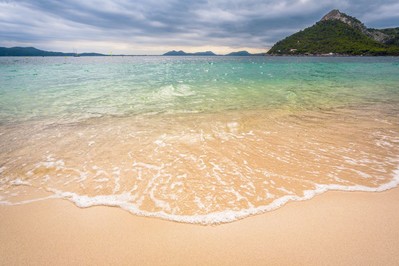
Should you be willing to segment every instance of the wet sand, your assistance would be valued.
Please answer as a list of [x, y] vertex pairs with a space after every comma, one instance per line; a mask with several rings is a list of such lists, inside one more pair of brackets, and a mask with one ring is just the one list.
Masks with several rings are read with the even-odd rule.
[[399, 188], [379, 193], [349, 192], [329, 192], [304, 202], [292, 202], [277, 210], [219, 226], [204, 226], [178, 223], [151, 218], [138, 217], [118, 208], [104, 207], [79, 208], [69, 201], [56, 199], [16, 206], [0, 206], [0, 265], [7, 265], [151, 265], [322, 265], [396, 265], [399, 260]]
[[141, 216], [161, 217], [172, 221], [209, 224], [232, 221], [251, 215], [277, 208], [288, 201], [305, 199], [328, 190], [379, 191], [394, 187], [398, 183], [399, 125], [396, 117], [386, 116], [381, 120], [382, 114], [366, 112], [345, 109], [338, 112], [307, 111], [301, 112], [233, 111], [226, 113], [174, 116], [103, 118], [95, 119], [75, 124], [62, 124], [46, 125], [39, 123], [25, 123], [0, 127], [4, 132], [0, 137], [0, 182], [0, 204], [18, 203], [24, 200], [34, 200], [37, 192], [47, 191], [60, 198], [68, 199], [81, 207], [97, 205], [119, 206]]

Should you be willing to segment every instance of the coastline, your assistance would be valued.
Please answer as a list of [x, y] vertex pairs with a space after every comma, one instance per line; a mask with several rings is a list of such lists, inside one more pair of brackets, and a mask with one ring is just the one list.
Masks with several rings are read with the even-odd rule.
[[35, 265], [46, 264], [50, 261], [56, 265], [75, 264], [104, 265], [108, 264], [173, 265], [249, 265], [290, 264], [294, 263], [298, 265], [374, 264], [393, 265], [399, 260], [399, 215], [397, 208], [399, 201], [399, 189], [395, 188], [384, 192], [346, 192], [330, 191], [307, 201], [291, 202], [277, 210], [243, 219], [235, 222], [216, 226], [204, 226], [178, 223], [158, 219], [135, 216], [118, 208], [102, 207], [78, 208], [72, 203], [65, 200], [54, 199], [18, 206], [0, 206], [0, 265], [17, 265], [26, 264]]
[[[221, 64], [213, 64], [206, 58], [179, 60], [157, 58], [82, 60], [38, 60], [6, 60], [4, 82], [4, 106], [17, 107], [5, 109], [3, 113], [0, 179], [0, 204], [31, 202], [50, 191], [57, 195], [43, 201], [16, 206], [0, 206], [0, 264], [111, 265], [230, 265], [301, 264], [306, 265], [335, 264], [395, 264], [399, 259], [398, 213], [399, 189], [375, 193], [330, 191], [307, 201], [293, 202], [273, 211], [261, 207], [281, 205], [287, 200], [307, 199], [328, 189], [341, 190], [383, 190], [396, 186], [399, 181], [398, 156], [398, 106], [396, 59], [287, 59], [282, 60], [220, 59]], [[232, 222], [208, 227], [135, 216], [123, 210], [129, 208], [139, 214], [174, 214], [164, 218], [192, 218], [191, 222], [212, 222], [198, 219], [198, 215], [223, 214], [217, 222]], [[268, 212], [233, 222], [231, 221], [263, 210]], [[93, 204], [115, 206], [119, 208], [101, 206], [86, 208]], [[115, 86], [114, 76], [121, 77]]]

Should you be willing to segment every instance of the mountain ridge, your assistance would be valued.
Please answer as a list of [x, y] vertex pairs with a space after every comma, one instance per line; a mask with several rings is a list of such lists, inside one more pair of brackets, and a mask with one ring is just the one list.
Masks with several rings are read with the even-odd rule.
[[255, 54], [248, 53], [250, 52], [244, 50], [244, 51], [231, 52], [231, 53], [225, 55], [228, 56], [251, 56]]
[[165, 56], [217, 56], [216, 54], [211, 51], [199, 52], [191, 53], [187, 53], [181, 50], [177, 51], [174, 50], [167, 52], [162, 55]]
[[339, 11], [338, 9], [334, 9], [324, 16], [320, 21], [337, 20], [342, 22], [356, 29], [357, 29], [366, 35], [374, 39], [375, 41], [385, 43], [388, 39], [389, 41], [389, 35], [386, 34], [378, 30], [372, 31], [371, 31], [359, 20], [354, 17], [348, 15]]
[[177, 51], [175, 50], [171, 50], [161, 55], [166, 56], [264, 56], [267, 54], [265, 53], [250, 53], [247, 51], [246, 50], [231, 52], [227, 54], [221, 55], [216, 54], [211, 51], [202, 52], [188, 53], [185, 52], [181, 50]]
[[359, 20], [346, 14], [334, 9], [321, 18], [322, 19], [312, 26], [293, 34], [278, 42], [268, 51], [268, 54], [276, 55], [309, 54], [331, 54], [354, 55], [399, 55], [399, 28], [379, 29], [369, 29]]
[[9, 47], [11, 48], [4, 47], [0, 47], [0, 56], [105, 56], [107, 55], [96, 53], [79, 53], [81, 54], [73, 53], [68, 53], [58, 52], [46, 51], [38, 49], [34, 47]]

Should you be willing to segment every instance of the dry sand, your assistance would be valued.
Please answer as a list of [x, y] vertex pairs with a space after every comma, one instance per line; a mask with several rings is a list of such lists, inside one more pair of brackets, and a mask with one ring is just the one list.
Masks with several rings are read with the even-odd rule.
[[81, 209], [66, 200], [50, 200], [19, 206], [0, 206], [0, 265], [7, 265], [147, 265], [314, 265], [335, 265], [339, 264], [354, 265], [399, 265], [399, 188], [381, 193], [341, 192], [329, 192], [308, 201], [290, 203], [275, 211], [219, 226], [204, 226], [176, 223], [152, 218], [138, 217], [120, 209], [108, 207], [96, 207]]

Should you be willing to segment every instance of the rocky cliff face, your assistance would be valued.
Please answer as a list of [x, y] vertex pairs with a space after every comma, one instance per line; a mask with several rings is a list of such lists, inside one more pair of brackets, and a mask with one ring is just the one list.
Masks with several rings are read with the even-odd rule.
[[338, 10], [336, 9], [331, 11], [322, 18], [321, 21], [336, 20], [338, 20], [354, 28], [362, 31], [367, 30], [363, 23], [360, 22], [360, 21], [353, 17], [349, 16], [344, 13], [342, 13]]
[[390, 36], [384, 33], [377, 30], [372, 31], [368, 30], [366, 26], [358, 20], [356, 18], [349, 16], [344, 13], [340, 12], [340, 11], [336, 9], [331, 11], [322, 18], [321, 21], [336, 20], [338, 20], [360, 31], [369, 37], [380, 43], [387, 43], [391, 39]]

